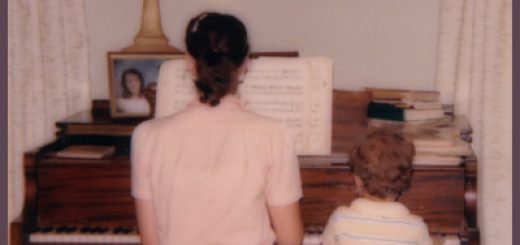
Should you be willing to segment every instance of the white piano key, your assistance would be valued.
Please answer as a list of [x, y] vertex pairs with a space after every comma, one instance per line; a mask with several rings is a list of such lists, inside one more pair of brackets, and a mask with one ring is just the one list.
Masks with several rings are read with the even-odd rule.
[[42, 239], [41, 233], [39, 232], [34, 232], [36, 233], [32, 233], [29, 238], [29, 241], [32, 242], [36, 243], [43, 242]]
[[458, 237], [454, 236], [447, 236], [444, 241], [443, 244], [444, 245], [460, 245], [460, 241]]
[[[35, 232], [30, 235], [29, 239], [31, 243], [79, 243], [110, 244], [117, 243], [140, 244], [141, 242], [140, 236], [135, 232], [128, 234], [114, 234], [110, 233], [104, 234], [87, 234], [78, 231], [69, 234], [63, 233], [58, 234], [50, 232], [50, 233]], [[306, 245], [319, 245], [321, 242], [321, 235], [317, 233], [315, 234], [305, 234], [303, 244]], [[446, 245], [452, 245], [450, 244], [443, 244]]]
[[317, 233], [315, 234], [305, 234], [304, 236], [303, 245], [320, 245], [321, 243], [321, 234]]
[[81, 235], [76, 233], [75, 234], [71, 234], [70, 237], [71, 237], [70, 239], [72, 243], [77, 243], [81, 241]]
[[58, 234], [53, 234], [51, 239], [54, 239], [55, 241], [55, 243], [63, 243], [67, 242], [68, 238], [63, 236], [66, 236], [60, 233], [56, 233]]
[[140, 237], [136, 234], [114, 234], [116, 235], [108, 234], [81, 234], [79, 233], [71, 234], [42, 233], [38, 232], [36, 233], [32, 233], [29, 237], [29, 241], [32, 243], [87, 243], [102, 244], [119, 243], [140, 244]]

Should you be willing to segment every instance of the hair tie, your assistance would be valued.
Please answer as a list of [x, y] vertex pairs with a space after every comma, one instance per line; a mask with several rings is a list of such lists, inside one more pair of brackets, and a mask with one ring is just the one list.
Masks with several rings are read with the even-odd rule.
[[191, 30], [192, 33], [194, 33], [198, 30], [199, 26], [199, 24], [203, 19], [207, 17], [208, 13], [205, 13], [203, 14], [198, 17]]

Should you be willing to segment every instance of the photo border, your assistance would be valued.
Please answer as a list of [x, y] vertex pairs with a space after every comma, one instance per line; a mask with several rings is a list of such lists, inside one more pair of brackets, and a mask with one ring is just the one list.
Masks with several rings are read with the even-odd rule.
[[126, 113], [118, 111], [116, 105], [117, 94], [116, 93], [115, 86], [119, 86], [117, 81], [114, 77], [116, 71], [114, 65], [115, 60], [163, 60], [184, 59], [184, 52], [107, 52], [108, 74], [109, 97], [110, 105], [110, 113], [111, 117], [116, 118], [142, 118], [153, 117], [154, 111], [154, 103], [152, 103], [151, 113], [147, 115], [136, 113]]

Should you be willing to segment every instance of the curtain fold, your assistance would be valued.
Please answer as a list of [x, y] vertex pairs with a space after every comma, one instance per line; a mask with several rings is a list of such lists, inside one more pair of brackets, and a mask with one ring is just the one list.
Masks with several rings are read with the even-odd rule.
[[23, 206], [24, 191], [22, 161], [24, 152], [49, 142], [55, 138], [56, 129], [55, 122], [77, 112], [89, 109], [90, 103], [90, 83], [89, 79], [87, 33], [84, 0], [8, 0], [8, 172], [8, 217], [10, 222], [19, 216]]
[[438, 56], [435, 88], [441, 92], [441, 101], [446, 104], [454, 104], [456, 114], [467, 116], [473, 127], [473, 141], [472, 146], [479, 160], [478, 173], [478, 219], [481, 232], [482, 244], [512, 244], [512, 219], [511, 215], [512, 201], [512, 14], [512, 0], [441, 0]]

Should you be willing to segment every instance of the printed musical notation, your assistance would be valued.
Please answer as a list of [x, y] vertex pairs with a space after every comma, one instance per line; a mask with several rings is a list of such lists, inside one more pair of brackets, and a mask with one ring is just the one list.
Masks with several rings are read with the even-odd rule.
[[[238, 91], [238, 95], [245, 108], [258, 114], [273, 118], [284, 122], [294, 138], [296, 152], [301, 155], [326, 155], [331, 153], [332, 81], [332, 61], [325, 58], [258, 58], [250, 62], [248, 72]], [[156, 116], [162, 116], [169, 115], [184, 108], [189, 102], [195, 99], [196, 91], [190, 76], [183, 61], [176, 60], [163, 63], [159, 77], [157, 101], [158, 106]]]

